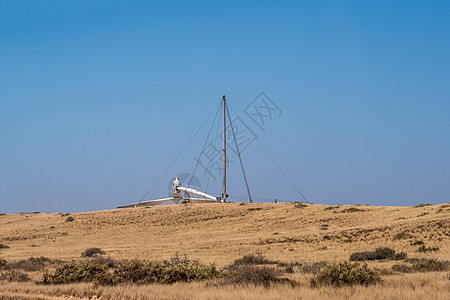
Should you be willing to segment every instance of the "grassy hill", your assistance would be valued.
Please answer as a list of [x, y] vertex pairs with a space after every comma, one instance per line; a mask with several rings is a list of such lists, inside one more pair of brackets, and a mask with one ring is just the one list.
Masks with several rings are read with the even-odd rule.
[[[204, 263], [215, 263], [218, 267], [222, 267], [247, 254], [263, 253], [267, 259], [287, 263], [292, 262], [347, 261], [353, 252], [373, 251], [376, 247], [388, 247], [407, 254], [409, 258], [425, 258], [450, 259], [450, 204], [422, 205], [414, 207], [379, 207], [363, 205], [353, 206], [332, 206], [300, 203], [256, 204], [227, 203], [223, 204], [185, 204], [68, 214], [26, 213], [10, 215], [0, 215], [0, 243], [10, 248], [0, 249], [0, 258], [10, 261], [17, 261], [34, 257], [44, 256], [56, 260], [68, 260], [79, 259], [82, 252], [87, 248], [98, 247], [113, 259], [127, 259], [134, 258], [156, 260], [168, 259], [177, 253]], [[388, 268], [395, 262], [389, 261], [368, 262], [371, 267]], [[444, 291], [450, 291], [448, 281], [441, 276]], [[199, 283], [190, 283], [191, 287], [208, 289]], [[13, 289], [14, 283], [2, 286]], [[413, 278], [418, 274], [410, 274], [408, 278]], [[164, 286], [152, 287], [165, 290]], [[139, 289], [152, 289], [147, 286]], [[239, 297], [244, 294], [235, 294]]]

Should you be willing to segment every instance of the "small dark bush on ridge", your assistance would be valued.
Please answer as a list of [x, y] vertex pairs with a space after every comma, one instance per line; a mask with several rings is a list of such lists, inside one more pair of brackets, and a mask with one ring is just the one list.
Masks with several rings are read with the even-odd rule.
[[361, 265], [360, 263], [354, 262], [346, 262], [342, 263], [333, 263], [326, 265], [322, 271], [318, 274], [313, 277], [310, 282], [313, 288], [317, 287], [321, 285], [330, 285], [339, 286], [359, 284], [364, 285], [374, 284], [380, 282], [381, 278], [379, 274], [375, 271], [371, 269], [365, 264]]
[[106, 253], [105, 252], [99, 248], [88, 248], [83, 252], [81, 256], [84, 257], [91, 257], [98, 254], [102, 255]]
[[350, 259], [350, 261], [358, 261], [377, 260], [388, 259], [397, 260], [401, 260], [406, 258], [407, 254], [403, 252], [397, 253], [393, 249], [386, 247], [377, 247], [374, 252], [367, 251], [363, 252], [359, 252], [351, 254]]
[[65, 222], [73, 222], [75, 219], [73, 217], [69, 216], [70, 217], [66, 218]]
[[263, 209], [261, 207], [257, 207], [255, 208], [248, 208], [248, 211], [258, 211]]
[[304, 208], [308, 206], [308, 205], [305, 204], [298, 201], [295, 201], [294, 203], [294, 207], [297, 208]]
[[330, 206], [328, 207], [327, 207], [323, 210], [332, 210], [337, 209], [340, 207], [338, 206]]
[[9, 246], [2, 244], [0, 244], [0, 249], [5, 249], [9, 248]]
[[345, 213], [361, 212], [362, 212], [365, 210], [353, 207], [349, 207], [351, 208], [344, 209], [340, 212]]

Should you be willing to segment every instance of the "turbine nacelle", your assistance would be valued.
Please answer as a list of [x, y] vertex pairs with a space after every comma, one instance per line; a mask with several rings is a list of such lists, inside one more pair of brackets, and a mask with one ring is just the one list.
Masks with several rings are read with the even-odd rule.
[[[172, 183], [173, 198], [165, 198], [146, 201], [131, 204], [123, 206], [119, 206], [118, 208], [127, 208], [143, 206], [152, 206], [172, 201], [178, 203], [184, 198], [181, 198], [181, 193], [184, 192], [184, 197], [188, 202], [195, 203], [210, 203], [223, 202], [220, 197], [216, 197], [188, 187], [182, 187], [180, 179], [177, 177], [175, 177]], [[202, 198], [190, 198], [190, 195], [194, 195]]]
[[181, 187], [181, 183], [179, 178], [177, 177], [175, 177], [172, 183], [172, 187], [173, 197], [176, 198], [180, 198], [181, 194], [181, 192], [176, 188]]

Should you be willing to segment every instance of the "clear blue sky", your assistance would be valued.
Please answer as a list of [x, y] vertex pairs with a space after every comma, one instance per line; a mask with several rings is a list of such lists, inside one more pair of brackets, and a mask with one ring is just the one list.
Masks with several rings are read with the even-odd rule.
[[[232, 106], [298, 187], [312, 203], [329, 204], [415, 205], [421, 203], [441, 203], [450, 201], [450, 1], [441, 1], [0, 1], [0, 212], [70, 212], [108, 209], [139, 200], [168, 165], [225, 94]], [[293, 201], [302, 199], [257, 144], [253, 143], [242, 153], [250, 186], [255, 197]], [[208, 123], [149, 195], [149, 199], [167, 195], [167, 186], [175, 174], [192, 171], [209, 129]], [[284, 113], [269, 120], [263, 132], [245, 113], [245, 107], [263, 90]], [[236, 159], [230, 166], [229, 194], [246, 195]], [[203, 188], [208, 177], [196, 171]], [[217, 180], [208, 190], [221, 192]]]

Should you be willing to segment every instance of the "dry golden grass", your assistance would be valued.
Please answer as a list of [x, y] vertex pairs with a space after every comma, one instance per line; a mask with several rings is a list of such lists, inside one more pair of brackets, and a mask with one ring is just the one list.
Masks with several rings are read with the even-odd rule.
[[[450, 205], [446, 204], [417, 207], [331, 206], [309, 204], [303, 208], [290, 204], [228, 204], [174, 205], [70, 214], [74, 221], [66, 222], [67, 217], [60, 214], [20, 214], [0, 216], [0, 243], [8, 245], [9, 249], [0, 249], [0, 258], [12, 261], [40, 256], [64, 260], [79, 259], [85, 248], [96, 247], [103, 249], [111, 258], [142, 258], [156, 260], [168, 259], [177, 252], [204, 263], [212, 262], [221, 267], [246, 254], [261, 252], [269, 259], [287, 262], [339, 261], [348, 260], [351, 253], [372, 250], [380, 246], [394, 248], [397, 252], [404, 251], [411, 257], [432, 257], [443, 259], [450, 259]], [[444, 273], [427, 273], [385, 276], [383, 284], [370, 287], [327, 288], [310, 289], [307, 275], [293, 274], [301, 284], [299, 288], [277, 287], [270, 289], [251, 287], [224, 287], [214, 288], [203, 283], [181, 283], [169, 286], [165, 285], [102, 287], [83, 284], [56, 286], [40, 286], [30, 283], [0, 283], [0, 299], [10, 297], [30, 299], [73, 296], [81, 299], [96, 295], [111, 299], [229, 299], [233, 298], [250, 299], [312, 299], [406, 299], [447, 299], [450, 292], [449, 280], [444, 279]], [[438, 252], [417, 253], [418, 246], [410, 245], [415, 240], [422, 240], [427, 246], [440, 247]], [[394, 262], [371, 262], [370, 267], [389, 268]], [[342, 212], [352, 207], [363, 210], [354, 212]]]
[[0, 283], [0, 299], [108, 299], [245, 299], [263, 300], [268, 299], [322, 299], [326, 300], [339, 299], [402, 299], [419, 300], [424, 299], [447, 300], [450, 292], [450, 284], [444, 281], [441, 275], [436, 273], [421, 274], [399, 275], [387, 277], [382, 284], [367, 287], [363, 286], [358, 286], [338, 288], [332, 287], [311, 289], [305, 279], [301, 281], [299, 287], [294, 288], [287, 286], [275, 286], [271, 288], [257, 287], [226, 286], [212, 287], [203, 282], [185, 283], [176, 283], [172, 285], [164, 285], [156, 284], [143, 286], [133, 285], [123, 285], [111, 287], [97, 287], [91, 284], [73, 284], [57, 286], [41, 286], [30, 283]]

